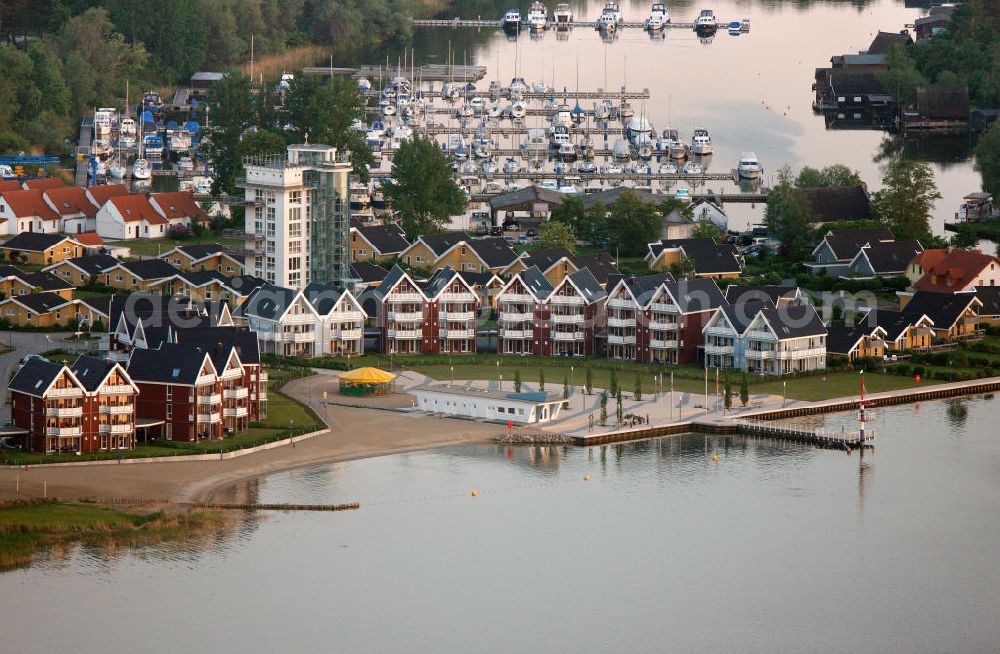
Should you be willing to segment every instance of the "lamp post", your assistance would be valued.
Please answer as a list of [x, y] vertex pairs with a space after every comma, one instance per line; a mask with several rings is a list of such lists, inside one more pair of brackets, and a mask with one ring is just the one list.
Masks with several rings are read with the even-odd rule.
[[502, 374], [499, 375], [498, 384], [498, 390], [502, 391]]
[[784, 407], [786, 402], [787, 390], [787, 383], [784, 379], [782, 382], [783, 391], [782, 400], [782, 407]]
[[450, 380], [449, 387], [453, 385], [454, 379], [454, 367], [450, 365]]
[[502, 376], [500, 372], [500, 363], [499, 358], [496, 362], [497, 367], [498, 383], [498, 390], [500, 387], [500, 385], [502, 381]]

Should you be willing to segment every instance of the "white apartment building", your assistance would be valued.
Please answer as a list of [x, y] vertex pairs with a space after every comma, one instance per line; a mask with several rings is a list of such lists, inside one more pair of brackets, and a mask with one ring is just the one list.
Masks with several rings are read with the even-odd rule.
[[704, 327], [705, 341], [705, 365], [709, 368], [730, 368], [758, 374], [776, 375], [826, 369], [826, 342], [827, 330], [812, 305], [788, 305], [775, 308], [769, 301], [721, 306]]
[[339, 284], [349, 277], [349, 239], [350, 221], [349, 192], [350, 162], [337, 156], [336, 149], [331, 146], [307, 143], [288, 146], [287, 154], [247, 157], [244, 162], [246, 177], [238, 183], [244, 188], [247, 211], [245, 226], [246, 273], [262, 278], [270, 284], [300, 290], [310, 283]]

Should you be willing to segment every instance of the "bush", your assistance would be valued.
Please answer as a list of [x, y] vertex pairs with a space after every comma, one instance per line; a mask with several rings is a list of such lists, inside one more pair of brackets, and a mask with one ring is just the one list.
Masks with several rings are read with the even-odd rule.
[[190, 238], [194, 235], [194, 231], [189, 225], [181, 224], [174, 224], [169, 227], [167, 233], [167, 238], [174, 240], [185, 240]]

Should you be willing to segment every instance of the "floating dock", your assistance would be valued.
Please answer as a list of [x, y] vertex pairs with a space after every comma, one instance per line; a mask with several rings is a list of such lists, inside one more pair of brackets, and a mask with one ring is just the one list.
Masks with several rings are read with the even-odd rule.
[[[482, 80], [487, 74], [487, 66], [477, 65], [462, 65], [426, 64], [413, 69], [406, 69], [405, 74], [415, 80], [425, 82], [472, 82]], [[303, 74], [314, 75], [339, 76], [348, 76], [356, 79], [365, 78], [370, 80], [387, 79], [403, 74], [396, 66], [367, 65], [353, 68], [348, 68], [324, 66], [306, 67], [302, 69]]]
[[[413, 27], [428, 28], [462, 28], [491, 29], [502, 30], [501, 21], [497, 19], [467, 19], [457, 17], [450, 19], [412, 19]], [[574, 21], [567, 23], [557, 24], [551, 21], [544, 31], [565, 31], [575, 28], [583, 28], [598, 29], [598, 21], [594, 20]], [[659, 31], [670, 29], [676, 29], [695, 30], [695, 22], [671, 22], [663, 25]], [[624, 21], [618, 24], [617, 29], [636, 29], [647, 30], [646, 21]], [[538, 30], [533, 30], [526, 25], [518, 31], [522, 33], [541, 32]], [[717, 31], [727, 31], [728, 23], [720, 22]], [[739, 31], [744, 32], [749, 31], [748, 27]]]

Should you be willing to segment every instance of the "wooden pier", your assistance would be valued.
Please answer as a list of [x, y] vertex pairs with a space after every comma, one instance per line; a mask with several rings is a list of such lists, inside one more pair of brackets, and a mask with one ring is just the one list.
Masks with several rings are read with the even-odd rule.
[[[413, 27], [426, 28], [451, 28], [502, 29], [500, 19], [465, 19], [457, 17], [450, 19], [412, 19]], [[551, 21], [545, 31], [560, 31], [575, 28], [583, 28], [598, 29], [598, 22], [585, 20], [579, 21], [575, 20], [569, 23], [557, 24]], [[647, 29], [646, 21], [624, 21], [618, 25], [617, 29]], [[664, 24], [662, 29], [679, 29], [694, 30], [695, 26], [694, 22], [673, 22]], [[519, 31], [523, 33], [529, 33], [533, 31], [525, 24]], [[724, 31], [727, 27], [721, 23], [719, 31]]]
[[368, 65], [350, 68], [322, 66], [306, 67], [302, 69], [303, 74], [312, 75], [339, 76], [347, 76], [357, 79], [365, 78], [373, 81], [390, 79], [398, 75], [412, 76], [416, 81], [431, 82], [473, 82], [481, 80], [486, 77], [487, 67], [479, 65], [463, 65], [425, 64], [413, 70], [408, 69], [403, 71], [394, 66]]
[[786, 425], [779, 425], [769, 421], [761, 420], [741, 419], [735, 421], [736, 428], [740, 433], [810, 444], [820, 447], [838, 449], [853, 449], [862, 446], [875, 438], [875, 432], [867, 430], [863, 437], [860, 431], [840, 432], [834, 430], [818, 429]]
[[[648, 100], [651, 96], [649, 89], [645, 88], [641, 90], [606, 90], [599, 88], [595, 91], [573, 91], [568, 89], [539, 92], [533, 90], [523, 91], [519, 94], [523, 100], [529, 101], [534, 100], [543, 101], [550, 98], [563, 99], [620, 100], [624, 99], [633, 100]], [[443, 97], [440, 91], [420, 91], [423, 97], [434, 99]], [[366, 97], [377, 98], [381, 96], [381, 90], [373, 88], [365, 93]], [[510, 98], [510, 87], [501, 87], [498, 93], [499, 97]], [[470, 92], [471, 95], [488, 96], [494, 95], [487, 90]]]

